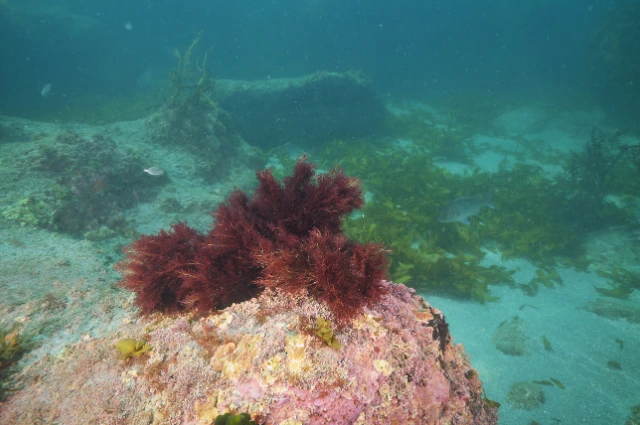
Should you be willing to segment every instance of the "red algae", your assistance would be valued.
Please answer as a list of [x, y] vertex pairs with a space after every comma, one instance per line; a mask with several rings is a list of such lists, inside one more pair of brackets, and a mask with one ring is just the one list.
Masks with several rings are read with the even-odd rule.
[[124, 274], [121, 286], [136, 293], [136, 304], [143, 315], [155, 311], [171, 312], [195, 309], [205, 312], [222, 309], [234, 303], [244, 301], [256, 296], [266, 288], [275, 289], [284, 294], [305, 294], [316, 298], [329, 306], [338, 325], [345, 325], [367, 306], [379, 301], [387, 291], [381, 281], [386, 278], [388, 265], [386, 253], [381, 244], [362, 244], [348, 239], [342, 234], [341, 222], [351, 211], [364, 205], [359, 180], [345, 175], [340, 169], [332, 169], [326, 174], [316, 175], [315, 168], [303, 157], [297, 162], [293, 174], [279, 183], [268, 169], [257, 173], [259, 184], [252, 198], [237, 189], [214, 213], [215, 225], [208, 234], [202, 234], [182, 223], [175, 224], [172, 231], [162, 231], [156, 236], [145, 235], [124, 250], [128, 257], [115, 267]]
[[142, 313], [146, 314], [156, 311], [178, 311], [184, 309], [184, 301], [183, 286], [184, 276], [194, 272], [195, 266], [194, 259], [197, 249], [205, 239], [197, 231], [191, 228], [184, 223], [180, 222], [172, 226], [172, 231], [163, 230], [157, 235], [144, 235], [125, 249], [127, 259], [117, 264], [115, 268], [123, 273], [124, 279], [120, 285], [136, 293], [136, 304]]

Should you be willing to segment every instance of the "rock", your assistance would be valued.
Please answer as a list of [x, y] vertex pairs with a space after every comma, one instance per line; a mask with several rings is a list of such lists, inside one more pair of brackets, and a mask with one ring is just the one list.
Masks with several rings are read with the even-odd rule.
[[235, 169], [244, 165], [253, 168], [261, 168], [263, 164], [262, 155], [259, 149], [246, 143], [235, 130], [228, 113], [219, 109], [198, 107], [197, 102], [178, 106], [166, 105], [159, 111], [147, 117], [145, 121], [146, 137], [149, 143], [174, 146], [178, 149], [183, 149], [198, 156], [197, 166], [195, 170], [196, 175], [209, 183], [219, 182], [232, 173]]
[[508, 355], [517, 356], [526, 355], [528, 351], [527, 344], [528, 339], [524, 329], [524, 323], [517, 315], [515, 317], [502, 323], [496, 331], [493, 337], [493, 342], [497, 349]]
[[522, 135], [534, 133], [541, 131], [547, 124], [549, 120], [549, 116], [543, 109], [536, 107], [522, 107], [517, 109], [504, 112], [493, 121], [493, 125], [496, 129], [504, 132], [510, 135]]
[[268, 149], [288, 143], [304, 147], [313, 146], [336, 139], [352, 139], [368, 136], [379, 130], [385, 113], [384, 107], [367, 79], [355, 73], [328, 73], [324, 72], [302, 77], [249, 81], [225, 80], [216, 80], [215, 99], [222, 108], [231, 113], [235, 128], [246, 141], [255, 146]]
[[[306, 297], [288, 297], [269, 292], [206, 317], [178, 315], [170, 317], [155, 315], [124, 326], [119, 333], [107, 338], [82, 341], [72, 346], [60, 357], [45, 357], [24, 369], [21, 376], [23, 384], [1, 408], [0, 423], [31, 424], [40, 416], [69, 425], [92, 423], [120, 423], [125, 416], [127, 424], [212, 423], [218, 414], [248, 412], [257, 423], [272, 424], [451, 424], [497, 424], [497, 408], [483, 400], [481, 383], [461, 345], [452, 345], [443, 315], [404, 285], [390, 284], [390, 293], [383, 301], [356, 318], [350, 327], [334, 332], [342, 347], [334, 349], [314, 333], [315, 317], [331, 318], [328, 308]], [[151, 350], [136, 358], [121, 360], [114, 343], [123, 338], [149, 343]]]
[[506, 401], [516, 409], [531, 410], [545, 402], [545, 397], [542, 388], [537, 384], [530, 382], [521, 381], [515, 383], [511, 386], [506, 398]]
[[636, 31], [637, 23], [640, 18], [640, 4], [636, 2], [615, 2], [603, 15], [592, 31], [592, 35], [589, 39], [588, 53], [585, 57], [585, 77], [594, 102], [607, 111], [610, 118], [618, 128], [637, 128], [637, 118], [640, 111], [640, 89], [637, 84], [632, 83], [633, 79], [640, 71], [640, 66], [635, 59], [635, 54], [640, 48], [640, 39]]

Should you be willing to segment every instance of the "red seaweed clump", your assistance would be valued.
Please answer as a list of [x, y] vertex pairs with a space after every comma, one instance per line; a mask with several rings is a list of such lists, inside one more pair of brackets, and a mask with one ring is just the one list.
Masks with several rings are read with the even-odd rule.
[[234, 191], [227, 202], [214, 211], [215, 225], [208, 234], [202, 234], [182, 223], [174, 224], [171, 232], [162, 231], [156, 236], [143, 236], [126, 249], [127, 258], [115, 267], [125, 275], [120, 285], [136, 293], [136, 304], [143, 313], [158, 311], [170, 312], [191, 309], [206, 311], [224, 308], [234, 303], [250, 299], [267, 287], [282, 295], [308, 294], [323, 302], [329, 307], [338, 323], [345, 324], [365, 307], [377, 302], [388, 290], [382, 283], [388, 267], [386, 252], [380, 244], [361, 244], [348, 239], [342, 234], [341, 223], [344, 217], [364, 204], [359, 180], [344, 174], [341, 169], [333, 169], [326, 174], [316, 175], [314, 166], [303, 158], [297, 162], [293, 174], [280, 183], [268, 169], [257, 173], [259, 184], [252, 198], [238, 190]]
[[129, 246], [124, 250], [128, 257], [116, 265], [116, 269], [122, 273], [124, 277], [121, 285], [136, 293], [136, 304], [142, 313], [150, 313], [157, 310], [170, 312], [182, 310], [184, 299], [184, 277], [191, 274], [195, 269], [194, 256], [204, 240], [204, 236], [182, 222], [172, 225], [172, 231], [161, 230], [158, 235], [144, 235]]

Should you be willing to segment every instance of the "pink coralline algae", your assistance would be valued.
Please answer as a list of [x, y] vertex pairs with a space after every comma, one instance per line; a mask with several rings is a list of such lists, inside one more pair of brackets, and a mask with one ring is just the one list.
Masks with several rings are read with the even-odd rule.
[[[20, 373], [21, 385], [8, 401], [0, 405], [0, 423], [23, 424], [46, 423], [83, 424], [212, 424], [218, 414], [247, 412], [257, 423], [278, 425], [473, 424], [497, 424], [497, 407], [483, 399], [477, 372], [471, 368], [462, 346], [452, 344], [443, 315], [407, 287], [383, 281], [386, 293], [377, 304], [365, 307], [349, 327], [335, 331], [342, 348], [331, 348], [313, 332], [317, 317], [330, 317], [330, 307], [306, 293], [288, 297], [278, 296], [274, 290], [266, 289], [256, 297], [204, 316], [182, 311], [170, 317], [155, 313], [124, 326], [111, 337], [78, 342], [59, 357], [45, 357], [31, 364]], [[123, 338], [147, 342], [152, 348], [139, 357], [122, 360], [114, 344]]]

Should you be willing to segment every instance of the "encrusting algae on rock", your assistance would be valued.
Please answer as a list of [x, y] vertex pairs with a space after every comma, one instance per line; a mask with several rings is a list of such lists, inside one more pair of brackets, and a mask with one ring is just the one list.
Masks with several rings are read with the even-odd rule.
[[[308, 334], [306, 323], [313, 318], [327, 315], [327, 307], [309, 297], [293, 299], [265, 292], [256, 298], [228, 307], [224, 312], [230, 319], [230, 325], [221, 329], [215, 325], [220, 315], [157, 317], [139, 320], [124, 330], [130, 335], [147, 335], [147, 343], [153, 347], [152, 355], [139, 357], [135, 363], [122, 362], [117, 355], [103, 349], [110, 343], [108, 338], [81, 342], [70, 348], [63, 359], [45, 358], [33, 365], [33, 370], [45, 371], [38, 382], [21, 388], [3, 408], [0, 418], [1, 423], [31, 424], [36, 415], [46, 415], [69, 425], [83, 425], [99, 418], [105, 423], [116, 423], [121, 412], [127, 412], [128, 424], [170, 424], [176, 421], [210, 425], [217, 416], [229, 412], [247, 412], [256, 423], [275, 425], [294, 420], [304, 424], [365, 425], [408, 424], [497, 424], [497, 410], [482, 399], [482, 385], [461, 346], [452, 345], [450, 335], [442, 333], [444, 317], [406, 286], [383, 282], [390, 294], [354, 319], [354, 326], [341, 332], [341, 350], [333, 349], [319, 338]], [[273, 311], [270, 315], [258, 320], [255, 311]], [[122, 374], [132, 370], [127, 381], [123, 383]]]
[[243, 418], [267, 425], [285, 425], [489, 424], [497, 424], [497, 404], [484, 399], [482, 385], [461, 345], [453, 345], [444, 316], [408, 287], [386, 281], [386, 252], [381, 245], [355, 243], [341, 234], [341, 219], [363, 204], [359, 182], [337, 170], [316, 178], [313, 167], [302, 159], [282, 186], [267, 172], [258, 173], [260, 184], [252, 200], [239, 191], [217, 211], [215, 227], [206, 236], [181, 223], [156, 236], [144, 236], [127, 250], [129, 258], [118, 266], [125, 276], [123, 286], [135, 292], [142, 318], [123, 325], [117, 333], [131, 336], [117, 347], [123, 355], [137, 356], [136, 362], [125, 362], [106, 348], [116, 337], [82, 341], [68, 348], [63, 358], [42, 357], [23, 372], [25, 383], [0, 411], [0, 423], [31, 424], [43, 417], [70, 425], [92, 423], [152, 424], [212, 424], [222, 415], [247, 413]]

